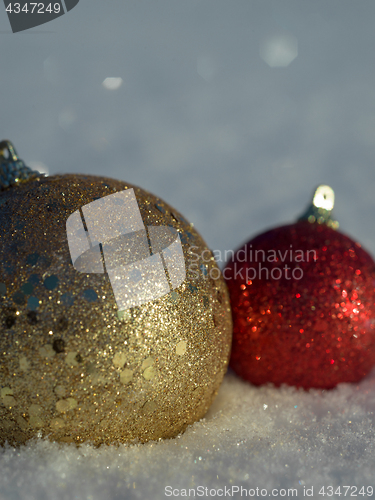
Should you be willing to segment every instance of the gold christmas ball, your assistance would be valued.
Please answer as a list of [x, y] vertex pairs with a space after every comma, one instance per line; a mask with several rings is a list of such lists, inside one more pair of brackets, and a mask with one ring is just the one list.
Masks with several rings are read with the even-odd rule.
[[35, 436], [46, 437], [53, 441], [102, 444], [146, 441], [177, 436], [190, 424], [204, 416], [217, 392], [226, 370], [230, 351], [232, 328], [228, 292], [212, 254], [197, 231], [175, 210], [156, 196], [122, 181], [87, 175], [60, 175], [45, 177], [27, 169], [17, 157], [10, 143], [0, 143], [0, 150], [9, 149], [8, 157], [2, 157], [0, 183], [0, 443], [20, 444]]

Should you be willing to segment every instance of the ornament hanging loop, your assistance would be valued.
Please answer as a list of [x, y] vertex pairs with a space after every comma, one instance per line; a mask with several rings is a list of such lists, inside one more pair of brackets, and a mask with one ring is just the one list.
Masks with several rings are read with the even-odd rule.
[[313, 198], [311, 203], [303, 215], [297, 219], [301, 221], [305, 220], [311, 223], [325, 224], [331, 228], [336, 229], [339, 227], [339, 223], [331, 218], [332, 210], [333, 210], [335, 197], [333, 189], [327, 185], [319, 185], [314, 192]]
[[13, 144], [7, 140], [0, 141], [0, 192], [5, 190], [13, 186], [16, 186], [22, 183], [37, 179], [45, 175], [38, 172], [39, 171], [34, 171], [25, 165], [23, 161], [19, 158]]
[[[4, 140], [0, 142], [0, 155], [1, 159], [6, 158], [10, 160], [15, 162], [19, 160], [19, 158], [13, 145], [10, 141], [6, 140]], [[8, 153], [6, 157], [4, 155], [4, 151], [8, 151], [6, 152]]]

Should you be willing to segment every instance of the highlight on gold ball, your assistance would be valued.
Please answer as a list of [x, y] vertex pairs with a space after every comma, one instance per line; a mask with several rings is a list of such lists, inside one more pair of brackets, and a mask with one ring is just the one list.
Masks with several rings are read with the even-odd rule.
[[[103, 177], [73, 174], [46, 176], [30, 169], [20, 160], [10, 141], [2, 141], [0, 146], [0, 318], [2, 333], [0, 340], [0, 444], [18, 445], [38, 436], [61, 442], [103, 444], [146, 441], [177, 436], [188, 426], [205, 415], [217, 392], [227, 368], [231, 344], [232, 326], [228, 292], [212, 253], [208, 260], [208, 247], [193, 226], [178, 212], [162, 200], [140, 188], [121, 181]], [[191, 248], [195, 249], [191, 264]]]

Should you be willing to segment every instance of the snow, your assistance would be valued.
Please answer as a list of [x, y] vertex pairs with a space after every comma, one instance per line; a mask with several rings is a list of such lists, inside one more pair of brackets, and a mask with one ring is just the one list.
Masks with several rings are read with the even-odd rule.
[[[375, 98], [373, 53], [375, 4], [372, 0], [315, 0], [309, 3], [298, 0], [227, 1], [223, 0], [141, 0], [137, 2], [82, 0], [65, 16], [27, 32], [12, 35], [5, 12], [0, 10], [2, 118], [0, 136], [13, 141], [22, 159], [51, 172], [82, 172], [125, 179], [159, 195], [193, 221], [212, 249], [223, 251], [232, 248], [264, 229], [292, 221], [305, 209], [314, 188], [321, 183], [332, 185], [337, 196], [334, 215], [343, 231], [359, 241], [375, 255], [375, 233], [373, 229], [375, 170], [374, 166]], [[38, 440], [18, 449], [0, 449], [0, 500], [4, 500], [166, 498], [166, 485], [176, 489], [237, 487], [277, 489], [297, 488], [299, 499], [313, 486], [313, 498], [329, 498], [319, 493], [321, 486], [374, 486], [375, 458], [373, 427], [375, 400], [375, 374], [357, 385], [343, 385], [332, 391], [298, 391], [293, 388], [254, 387], [228, 373], [207, 418], [191, 426], [180, 438], [137, 446], [101, 447], [60, 445]], [[102, 82], [122, 82], [108, 87]]]
[[275, 388], [271, 386], [255, 387], [241, 381], [234, 374], [227, 374], [218, 396], [206, 417], [192, 426], [182, 435], [174, 439], [138, 445], [104, 446], [97, 449], [87, 445], [78, 447], [37, 440], [19, 449], [7, 448], [0, 453], [1, 488], [0, 499], [88, 499], [92, 500], [113, 499], [167, 499], [165, 493], [172, 491], [172, 498], [183, 495], [183, 490], [205, 488], [219, 492], [221, 488], [234, 493], [233, 498], [242, 498], [236, 488], [267, 490], [267, 494], [276, 489], [296, 489], [299, 497], [303, 496], [304, 488], [313, 490], [315, 498], [324, 498], [318, 494], [321, 487], [356, 486], [373, 486], [375, 449], [373, 428], [375, 405], [375, 374], [358, 385], [343, 384], [331, 391], [312, 390], [308, 392], [290, 387]]

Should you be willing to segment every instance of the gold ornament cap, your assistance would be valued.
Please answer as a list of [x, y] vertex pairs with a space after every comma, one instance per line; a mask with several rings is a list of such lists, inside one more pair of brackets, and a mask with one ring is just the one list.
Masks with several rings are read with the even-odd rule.
[[335, 197], [333, 189], [330, 186], [321, 184], [315, 190], [312, 199], [312, 201], [303, 215], [299, 217], [298, 221], [306, 220], [311, 223], [325, 224], [333, 229], [338, 229], [339, 225], [339, 222], [332, 219], [332, 213], [334, 206]]

